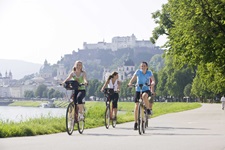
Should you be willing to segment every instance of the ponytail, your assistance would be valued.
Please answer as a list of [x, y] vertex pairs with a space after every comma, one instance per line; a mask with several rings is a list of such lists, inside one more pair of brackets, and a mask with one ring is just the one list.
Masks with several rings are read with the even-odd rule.
[[107, 80], [108, 81], [118, 74], [117, 72], [114, 72], [110, 75], [109, 76]]

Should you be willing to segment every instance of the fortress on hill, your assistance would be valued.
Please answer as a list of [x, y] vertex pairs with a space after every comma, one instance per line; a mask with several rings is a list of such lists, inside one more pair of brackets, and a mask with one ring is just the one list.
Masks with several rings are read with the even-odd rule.
[[100, 49], [104, 50], [111, 49], [112, 51], [116, 51], [120, 49], [133, 48], [141, 47], [152, 48], [152, 49], [157, 48], [157, 47], [148, 40], [144, 40], [138, 41], [133, 33], [131, 36], [118, 37], [120, 36], [114, 37], [113, 36], [112, 41], [111, 43], [107, 43], [103, 41], [104, 42], [99, 42], [95, 44], [89, 44], [85, 42], [83, 44], [83, 49], [87, 50], [90, 49]]

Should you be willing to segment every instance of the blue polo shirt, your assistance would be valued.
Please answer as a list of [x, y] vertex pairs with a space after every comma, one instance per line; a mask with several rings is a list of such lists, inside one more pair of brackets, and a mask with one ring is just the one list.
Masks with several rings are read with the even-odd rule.
[[[145, 74], [144, 75], [141, 69], [137, 69], [139, 70], [136, 70], [135, 74], [137, 77], [137, 84], [143, 84], [143, 85], [147, 84], [145, 83], [150, 84], [150, 77], [153, 76], [152, 72], [148, 70], [147, 70]], [[142, 91], [145, 91], [150, 90], [148, 86], [143, 86]], [[137, 86], [136, 89], [136, 91], [140, 92], [138, 91], [140, 91], [140, 87]]]

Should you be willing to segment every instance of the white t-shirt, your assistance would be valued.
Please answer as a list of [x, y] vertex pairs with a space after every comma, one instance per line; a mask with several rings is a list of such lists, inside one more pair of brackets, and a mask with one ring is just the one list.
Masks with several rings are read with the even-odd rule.
[[225, 97], [223, 95], [221, 98], [221, 102], [224, 102], [225, 101]]
[[111, 78], [108, 85], [108, 88], [111, 88], [115, 90], [113, 91], [117, 91], [118, 85], [118, 81], [117, 79], [113, 85], [112, 80]]

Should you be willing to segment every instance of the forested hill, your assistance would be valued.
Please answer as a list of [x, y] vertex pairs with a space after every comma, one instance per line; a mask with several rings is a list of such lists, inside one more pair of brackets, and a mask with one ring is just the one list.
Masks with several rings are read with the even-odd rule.
[[100, 49], [92, 50], [84, 49], [86, 50], [78, 50], [78, 52], [73, 51], [72, 54], [70, 54], [64, 55], [58, 63], [64, 64], [67, 70], [70, 70], [74, 64], [75, 60], [80, 60], [84, 62], [84, 66], [89, 75], [89, 78], [98, 79], [102, 79], [102, 77], [103, 69], [106, 68], [112, 70], [116, 70], [118, 66], [119, 67], [123, 65], [123, 62], [127, 59], [132, 59], [136, 66], [140, 64], [140, 62], [144, 61], [149, 62], [154, 55], [163, 53], [163, 50], [158, 48], [154, 49], [144, 48], [136, 48], [132, 49], [130, 48], [126, 48], [124, 49], [120, 49], [116, 51], [112, 51], [111, 49], [105, 50]]

